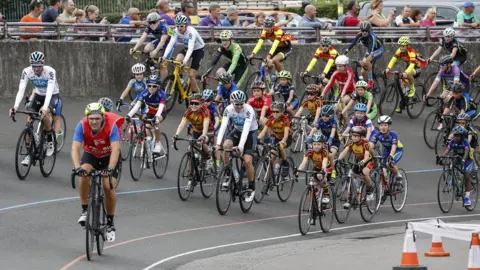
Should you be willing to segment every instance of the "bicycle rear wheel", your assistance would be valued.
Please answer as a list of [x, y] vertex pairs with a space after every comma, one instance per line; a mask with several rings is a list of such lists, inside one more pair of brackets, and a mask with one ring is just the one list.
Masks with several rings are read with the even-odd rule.
[[255, 169], [255, 178], [256, 184], [255, 182], [256, 190], [254, 200], [257, 203], [261, 203], [264, 197], [268, 191], [269, 187], [270, 180], [269, 173], [270, 166], [269, 165], [269, 159], [267, 158], [260, 158], [257, 162]]
[[[433, 83], [438, 73], [439, 72], [434, 72], [430, 74], [429, 74], [424, 81], [424, 85], [428, 90]], [[435, 106], [439, 101], [436, 99], [434, 100], [428, 100], [426, 105], [429, 107]]]
[[193, 186], [193, 181], [195, 176], [193, 160], [192, 154], [190, 152], [186, 152], [183, 156], [179, 165], [177, 177], [177, 188], [180, 199], [184, 201], [188, 199], [191, 193], [193, 187], [187, 188], [189, 181]]
[[350, 198], [349, 182], [350, 182], [349, 178], [346, 176], [336, 182], [335, 186], [334, 205], [335, 217], [338, 223], [342, 224], [347, 220], [350, 213], [352, 207], [351, 206], [347, 209], [343, 207], [344, 203], [350, 202], [349, 196]]
[[[54, 151], [51, 157], [46, 155], [46, 151], [43, 151], [41, 159], [39, 160], [40, 166], [40, 170], [43, 177], [48, 177], [53, 171], [55, 165], [56, 159], [56, 152], [57, 154], [56, 147], [56, 140], [52, 132], [52, 140], [53, 138], [54, 142], [53, 141]], [[44, 142], [44, 147], [46, 148], [46, 136], [42, 131], [42, 137], [43, 137], [42, 141]]]
[[62, 149], [65, 143], [65, 140], [67, 132], [67, 126], [65, 118], [63, 114], [61, 114], [60, 117], [60, 134], [59, 132], [57, 137], [56, 135], [56, 153], [59, 153]]
[[167, 169], [169, 158], [169, 145], [167, 135], [161, 131], [160, 136], [160, 142], [162, 147], [162, 151], [158, 154], [156, 153], [153, 154], [153, 169], [155, 176], [159, 179], [161, 179], [165, 174]]
[[378, 107], [381, 116], [382, 115], [386, 115], [393, 116], [397, 107], [398, 107], [399, 99], [399, 94], [397, 90], [397, 86], [396, 83], [392, 83], [387, 86], [385, 91], [381, 94], [380, 103]]
[[204, 174], [203, 178], [201, 179], [200, 184], [201, 192], [204, 198], [210, 198], [213, 193], [214, 192], [217, 181], [217, 177], [218, 169], [217, 165], [215, 161], [215, 156], [212, 152], [211, 158], [212, 158], [212, 166], [207, 172], [206, 167], [203, 174]]
[[[228, 168], [227, 170], [227, 166], [224, 166], [220, 172], [217, 180], [216, 191], [216, 206], [218, 211], [221, 215], [225, 215], [228, 211], [230, 206], [231, 205], [234, 181], [232, 173], [232, 169]], [[224, 182], [228, 182], [228, 187], [223, 187]]]
[[[320, 226], [323, 232], [325, 233], [329, 232], [332, 227], [334, 216], [334, 207], [333, 205], [334, 199], [333, 197], [335, 196], [332, 190], [328, 186], [330, 197], [330, 202], [327, 204], [321, 203], [321, 206], [319, 206]], [[320, 192], [321, 196], [320, 202], [322, 200], [323, 196], [325, 196], [322, 191]]]
[[416, 93], [415, 91], [415, 96], [411, 98], [408, 98], [408, 104], [406, 105], [407, 113], [412, 119], [417, 119], [422, 113], [424, 111], [425, 105], [422, 99], [422, 95], [426, 92], [425, 91], [423, 84], [418, 83], [415, 85]]
[[251, 90], [251, 87], [254, 81], [258, 80], [262, 80], [263, 81], [261, 77], [260, 71], [255, 71], [257, 72], [253, 72], [248, 78], [245, 83], [244, 91], [248, 98], [252, 93]]
[[[21, 133], [18, 139], [16, 147], [16, 152], [15, 167], [17, 176], [21, 180], [25, 180], [31, 168], [33, 160], [32, 150], [33, 144], [33, 134], [27, 127]], [[26, 165], [20, 164], [28, 155], [30, 158], [30, 162]], [[31, 146], [27, 147], [27, 139], [30, 140], [30, 145]]]
[[[89, 196], [87, 211], [85, 227], [86, 237], [86, 256], [89, 261], [91, 260], [93, 252], [94, 247], [95, 235], [95, 231], [94, 224], [96, 223], [94, 215], [95, 203], [93, 196]], [[90, 189], [93, 190], [93, 188]]]
[[[277, 187], [277, 194], [280, 201], [285, 202], [288, 200], [292, 193], [295, 181], [294, 172], [295, 163], [292, 157], [287, 157], [287, 161], [289, 164], [289, 173], [287, 177], [282, 177], [281, 175], [277, 176], [279, 179]], [[280, 167], [280, 171], [281, 173], [284, 166], [283, 167], [282, 163]]]
[[426, 144], [430, 149], [434, 149], [435, 147], [435, 142], [438, 131], [435, 126], [437, 122], [437, 112], [435, 111], [431, 111], [427, 116], [424, 122], [423, 129], [423, 134], [424, 140]]
[[442, 173], [439, 179], [437, 190], [437, 198], [438, 204], [440, 208], [443, 213], [447, 213], [451, 210], [455, 196], [455, 190], [453, 184], [453, 176], [451, 171], [447, 170]]
[[401, 181], [397, 181], [393, 175], [392, 178], [390, 185], [390, 199], [392, 207], [395, 212], [401, 212], [405, 205], [407, 199], [408, 191], [408, 180], [406, 172], [402, 169], [399, 168], [399, 172], [400, 171], [402, 176], [402, 180]]
[[294, 157], [295, 162], [299, 164], [300, 164], [303, 159], [303, 155], [305, 151], [305, 136], [301, 130], [296, 130], [292, 135], [292, 144], [290, 147], [291, 156]]
[[178, 97], [179, 92], [176, 86], [175, 80], [175, 76], [172, 74], [168, 76], [167, 77], [162, 84], [163, 87], [161, 87], [165, 90], [166, 96], [166, 102], [165, 106], [166, 106], [167, 113], [171, 111], [173, 108]]
[[135, 135], [130, 146], [130, 158], [129, 162], [130, 168], [130, 172], [131, 176], [134, 181], [138, 181], [140, 178], [142, 174], [143, 170], [143, 164], [145, 163], [146, 157], [146, 153], [144, 136], [140, 133], [136, 135]]
[[308, 232], [310, 228], [310, 220], [312, 215], [313, 217], [313, 199], [314, 197], [310, 187], [311, 186], [307, 186], [304, 191], [301, 198], [299, 206], [298, 215], [298, 224], [300, 232], [302, 235], [306, 235]]
[[379, 181], [381, 181], [380, 178], [379, 172], [374, 172], [371, 178], [373, 189], [374, 199], [370, 201], [367, 200], [367, 195], [366, 191], [367, 187], [365, 183], [364, 185], [363, 183], [361, 192], [362, 196], [362, 200], [360, 203], [360, 212], [362, 219], [366, 222], [370, 222], [374, 217], [377, 211], [377, 206], [379, 203], [380, 198], [380, 194], [378, 186]]
[[[121, 136], [121, 158], [124, 162], [129, 157], [131, 148], [130, 149], [131, 142], [132, 144], [133, 136], [132, 129], [129, 123], [125, 122], [123, 126], [122, 125]], [[135, 124], [134, 122], [133, 125]]]
[[[472, 175], [471, 177], [470, 186], [471, 186], [470, 191], [470, 197], [471, 205], [469, 206], [465, 206], [465, 208], [469, 211], [473, 211], [475, 208], [478, 202], [479, 191], [478, 190], [478, 181], [474, 180], [472, 180]], [[473, 176], [473, 173], [477, 174], [476, 173], [478, 172], [473, 172], [472, 173]]]

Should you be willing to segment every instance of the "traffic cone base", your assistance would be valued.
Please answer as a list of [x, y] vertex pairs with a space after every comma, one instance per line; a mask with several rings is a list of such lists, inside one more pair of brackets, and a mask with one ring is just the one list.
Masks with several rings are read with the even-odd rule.
[[424, 255], [427, 257], [449, 257], [450, 255], [450, 253], [445, 251], [443, 248], [443, 245], [441, 237], [433, 235], [432, 238], [432, 244], [431, 248], [429, 252], [425, 252]]
[[427, 270], [427, 267], [425, 266], [397, 266], [393, 267], [393, 270]]

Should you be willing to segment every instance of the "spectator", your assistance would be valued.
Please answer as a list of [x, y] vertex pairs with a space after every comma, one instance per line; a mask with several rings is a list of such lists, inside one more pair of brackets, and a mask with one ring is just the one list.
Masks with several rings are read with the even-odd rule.
[[400, 27], [418, 27], [419, 25], [419, 23], [415, 23], [411, 17], [410, 18], [411, 13], [411, 9], [408, 5], [404, 7], [402, 11], [402, 14], [397, 16], [395, 20], [395, 26]]
[[[75, 23], [83, 23], [85, 19], [86, 15], [85, 11], [77, 8], [73, 11], [72, 16], [75, 20], [74, 24]], [[78, 36], [68, 36], [64, 38], [66, 39], [64, 40], [75, 40], [82, 39], [82, 37]], [[79, 27], [71, 27], [66, 31], [69, 32], [76, 32], [76, 33], [80, 32], [81, 30], [79, 31]]]
[[175, 15], [178, 15], [176, 16], [183, 15], [187, 16], [187, 25], [192, 25], [192, 21], [190, 16], [193, 16], [194, 14], [194, 5], [192, 0], [183, 0], [181, 3], [181, 11]]
[[420, 26], [423, 27], [436, 27], [436, 8], [434, 7], [427, 9], [424, 19], [421, 21]]
[[333, 26], [329, 23], [322, 22], [319, 18], [316, 18], [316, 7], [312, 5], [307, 5], [305, 8], [305, 12], [304, 16], [300, 19], [299, 26], [300, 27], [312, 27], [316, 28], [321, 27], [319, 28], [331, 30]]
[[393, 8], [390, 9], [388, 17], [384, 17], [386, 16], [382, 13], [383, 11], [383, 0], [371, 0], [370, 3], [370, 7], [372, 11], [372, 15], [368, 20], [369, 23], [374, 27], [391, 27], [394, 19], [394, 15], [397, 9]]
[[[230, 27], [238, 27], [242, 26], [240, 23], [238, 8], [237, 6], [233, 5], [227, 8], [227, 18], [221, 21], [221, 26]], [[248, 25], [248, 21], [244, 21], [243, 24], [244, 27]]]
[[283, 27], [285, 26], [293, 20], [293, 17], [289, 15], [287, 17], [285, 20], [280, 20], [277, 12], [274, 12], [269, 15], [269, 16], [273, 18], [274, 18], [275, 22], [275, 26], [279, 27]]
[[161, 17], [166, 21], [168, 25], [175, 25], [175, 21], [169, 16], [165, 13], [167, 13], [169, 9], [168, 2], [168, 0], [159, 0], [156, 6]]
[[76, 20], [73, 18], [65, 19], [60, 17], [58, 11], [61, 5], [59, 0], [50, 0], [50, 7], [46, 9], [43, 13], [41, 18], [42, 22], [53, 23], [51, 22], [68, 23], [72, 23]]
[[420, 9], [413, 9], [411, 13], [411, 16], [410, 16], [414, 22], [420, 24], [423, 15]]
[[[139, 9], [135, 8], [130, 8], [127, 13], [127, 16], [125, 16], [121, 19], [119, 23], [121, 24], [125, 24], [134, 25], [135, 27], [139, 27], [148, 23], [145, 22], [140, 20], [140, 16], [139, 13], [140, 13]], [[131, 38], [120, 38], [116, 41], [119, 42], [130, 42], [131, 40]]]
[[220, 14], [220, 6], [217, 4], [214, 3], [209, 6], [209, 15], [204, 17], [199, 23], [200, 26], [221, 26], [221, 22], [219, 18]]
[[[97, 6], [93, 5], [90, 5], [85, 8], [85, 18], [83, 22], [84, 23], [88, 23], [95, 24], [95, 22], [98, 18], [99, 14], [99, 9]], [[87, 38], [87, 40], [95, 41], [99, 41], [101, 39], [97, 37], [89, 37], [91, 38]], [[100, 22], [100, 24], [108, 24], [108, 21], [106, 17], [104, 17]]]
[[[40, 0], [34, 0], [29, 5], [30, 9], [30, 13], [22, 17], [20, 21], [22, 23], [40, 23], [42, 22], [40, 17], [44, 10], [44, 5], [42, 1]], [[22, 26], [23, 31], [26, 32], [42, 32], [42, 27], [27, 27], [23, 28]], [[19, 38], [22, 40], [33, 40], [37, 39], [37, 38], [30, 36], [23, 36]]]
[[361, 21], [364, 21], [371, 17], [371, 16], [368, 17], [363, 19], [359, 19], [358, 17], [358, 13], [360, 9], [359, 5], [357, 1], [358, 0], [351, 0], [347, 5], [347, 11], [344, 16], [343, 19], [342, 25], [338, 25], [338, 22], [336, 26], [355, 27], [359, 25]]
[[464, 10], [459, 12], [457, 15], [456, 23], [461, 27], [467, 27], [476, 28], [480, 26], [479, 22], [474, 13], [475, 5], [470, 1], [468, 1], [464, 3]]
[[263, 28], [264, 21], [266, 16], [265, 17], [265, 13], [261, 12], [260, 12], [256, 14], [254, 19], [254, 23], [248, 25], [247, 27], [251, 28], [256, 27], [261, 27]]
[[63, 10], [62, 14], [59, 15], [60, 18], [65, 19], [69, 19], [73, 18], [73, 13], [75, 10], [75, 5], [73, 1], [74, 0], [62, 0], [62, 6]]

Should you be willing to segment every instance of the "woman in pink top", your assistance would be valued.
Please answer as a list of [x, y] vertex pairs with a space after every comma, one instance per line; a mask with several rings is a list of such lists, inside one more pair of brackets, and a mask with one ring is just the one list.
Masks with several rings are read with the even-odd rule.
[[436, 25], [435, 18], [436, 20], [436, 9], [432, 7], [428, 9], [423, 20], [421, 21], [420, 26], [421, 27], [435, 27]]

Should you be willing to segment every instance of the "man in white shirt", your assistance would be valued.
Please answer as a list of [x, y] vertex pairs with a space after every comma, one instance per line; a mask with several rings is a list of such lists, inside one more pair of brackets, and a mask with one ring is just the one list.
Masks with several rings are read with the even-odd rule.
[[402, 9], [402, 14], [397, 16], [395, 19], [395, 25], [398, 27], [419, 27], [420, 25], [420, 23], [419, 22], [415, 23], [411, 17], [410, 19], [411, 9], [409, 5], [405, 6], [403, 10]]

